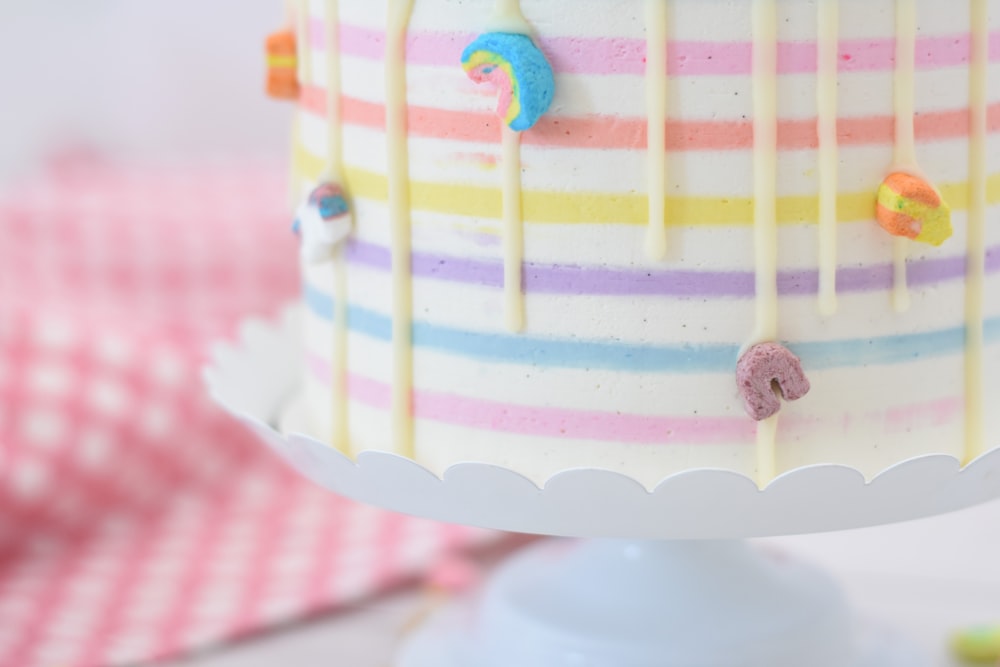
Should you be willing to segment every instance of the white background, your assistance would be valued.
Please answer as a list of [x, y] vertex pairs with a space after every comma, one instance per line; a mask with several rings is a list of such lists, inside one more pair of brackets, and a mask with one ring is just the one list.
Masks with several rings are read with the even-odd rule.
[[280, 0], [0, 0], [0, 178], [32, 169], [48, 156], [69, 150], [107, 153], [125, 158], [157, 159], [222, 154], [272, 155], [280, 159], [287, 154], [290, 105], [266, 98], [263, 92], [265, 71], [263, 45], [266, 35], [283, 25], [283, 7]]

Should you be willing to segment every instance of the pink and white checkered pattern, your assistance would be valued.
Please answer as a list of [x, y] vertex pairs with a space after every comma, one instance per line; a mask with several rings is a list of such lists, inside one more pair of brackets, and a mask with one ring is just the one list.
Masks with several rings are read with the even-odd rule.
[[281, 169], [252, 162], [124, 168], [80, 159], [66, 161], [0, 196], [0, 667], [129, 665], [223, 642], [363, 598], [418, 576], [449, 550], [493, 540], [490, 533], [389, 514], [335, 497], [298, 478], [207, 400], [197, 375], [210, 338], [231, 334], [238, 318], [249, 313], [273, 313], [297, 292], [295, 240], [289, 232]]

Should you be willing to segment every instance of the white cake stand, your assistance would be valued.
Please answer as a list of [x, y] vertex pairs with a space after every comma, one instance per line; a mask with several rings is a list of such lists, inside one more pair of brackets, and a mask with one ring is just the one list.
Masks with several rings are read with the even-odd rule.
[[237, 343], [218, 347], [205, 378], [215, 399], [260, 436], [261, 440], [307, 478], [336, 493], [383, 508], [450, 522], [514, 531], [589, 539], [543, 541], [512, 558], [495, 573], [480, 592], [441, 611], [412, 636], [400, 653], [395, 667], [869, 667], [919, 667], [927, 662], [891, 631], [851, 613], [837, 586], [824, 573], [779, 554], [763, 553], [748, 546], [742, 538], [855, 528], [923, 517], [971, 506], [1000, 496], [1000, 447], [963, 468], [951, 456], [927, 456], [900, 463], [866, 483], [860, 472], [843, 466], [813, 466], [787, 472], [762, 491], [744, 475], [718, 470], [693, 470], [665, 479], [652, 493], [630, 478], [603, 470], [570, 470], [552, 478], [542, 490], [515, 472], [485, 464], [460, 464], [447, 470], [442, 480], [413, 461], [391, 454], [368, 452], [353, 461], [295, 427], [302, 422], [295, 399], [301, 375], [297, 311], [290, 308], [279, 325], [248, 321]]

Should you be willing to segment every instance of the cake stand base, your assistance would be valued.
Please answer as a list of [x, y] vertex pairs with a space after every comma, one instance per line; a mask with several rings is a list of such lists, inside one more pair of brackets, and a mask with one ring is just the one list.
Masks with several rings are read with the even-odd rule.
[[399, 655], [394, 667], [804, 667], [921, 667], [927, 662], [899, 636], [853, 617], [836, 584], [821, 572], [784, 555], [757, 550], [740, 541], [628, 541], [596, 540], [550, 541], [530, 547], [501, 566], [477, 595], [442, 609], [410, 637]]

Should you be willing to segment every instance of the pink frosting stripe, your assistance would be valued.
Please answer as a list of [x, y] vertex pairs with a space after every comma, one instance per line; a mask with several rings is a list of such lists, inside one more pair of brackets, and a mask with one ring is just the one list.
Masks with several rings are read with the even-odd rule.
[[951, 397], [927, 403], [890, 408], [886, 413], [885, 420], [885, 432], [896, 433], [914, 428], [916, 424], [926, 428], [940, 427], [952, 423], [964, 415], [965, 403], [963, 397]]
[[[417, 390], [413, 396], [415, 417], [451, 425], [523, 435], [564, 439], [582, 439], [626, 443], [668, 445], [673, 442], [686, 444], [753, 444], [754, 424], [744, 417], [665, 417], [578, 410], [504, 403], [433, 391]], [[348, 379], [348, 390], [352, 400], [382, 410], [389, 410], [391, 406], [391, 390], [389, 385], [351, 373]], [[312, 374], [321, 381], [329, 383], [329, 365], [318, 356], [309, 356], [308, 363]]]
[[[608, 412], [586, 411], [496, 402], [457, 395], [427, 391], [414, 391], [414, 413], [416, 418], [470, 428], [539, 437], [592, 440], [624, 443], [666, 445], [673, 443], [708, 445], [715, 444], [753, 444], [754, 424], [743, 417], [664, 417]], [[349, 389], [352, 399], [388, 410], [389, 386], [353, 374], [349, 379]]]
[[[541, 39], [541, 45], [556, 72], [579, 74], [642, 74], [645, 69], [646, 46], [643, 40], [615, 38], [554, 37]], [[679, 76], [750, 75], [752, 43], [746, 42], [670, 41], [668, 45], [668, 74]], [[412, 64], [438, 66], [458, 66], [463, 48], [475, 38], [473, 33], [412, 31], [407, 40], [407, 59]], [[840, 72], [890, 71], [894, 65], [894, 38], [842, 40], [840, 44]], [[970, 35], [920, 37], [917, 42], [916, 62], [919, 69], [954, 67], [968, 63], [970, 54]], [[384, 33], [380, 30], [343, 23], [341, 27], [341, 46], [343, 53], [367, 59], [380, 59], [384, 51]], [[816, 71], [816, 44], [812, 42], [781, 42], [778, 51], [778, 69], [781, 74], [811, 73]], [[314, 19], [311, 38], [314, 49], [324, 49], [324, 28], [321, 20]], [[1000, 61], [1000, 30], [990, 34], [990, 61]]]
[[[741, 414], [730, 417], [665, 417], [514, 404], [426, 390], [417, 390], [413, 392], [415, 418], [468, 428], [539, 437], [656, 445], [684, 444], [689, 445], [754, 444], [755, 423]], [[881, 422], [881, 432], [888, 434], [898, 433], [917, 426], [925, 428], [940, 427], [954, 422], [965, 408], [961, 398], [948, 398], [871, 412], [858, 417], [863, 420]], [[347, 380], [351, 400], [387, 412], [391, 407], [391, 389], [387, 384], [352, 373]], [[328, 385], [330, 371], [328, 363], [318, 355], [309, 355], [307, 361], [311, 375]], [[816, 425], [809, 420], [791, 417], [782, 423], [790, 437]], [[849, 423], [840, 424], [845, 435], [849, 432]]]
[[585, 411], [548, 407], [496, 403], [455, 395], [416, 391], [414, 398], [414, 410], [417, 418], [473, 428], [523, 435], [565, 439], [575, 439], [657, 445], [684, 444], [749, 444], [753, 442], [754, 425], [742, 417], [667, 417], [607, 412]]

